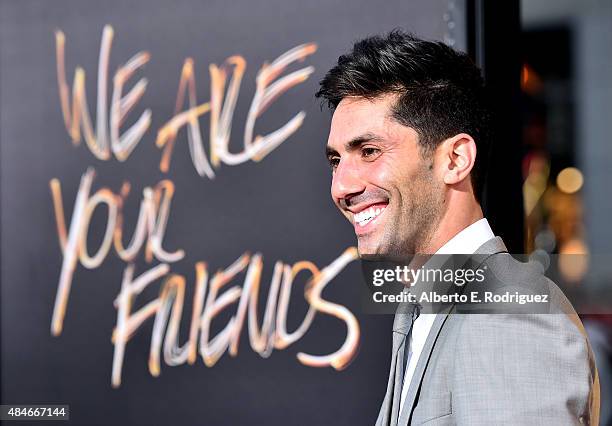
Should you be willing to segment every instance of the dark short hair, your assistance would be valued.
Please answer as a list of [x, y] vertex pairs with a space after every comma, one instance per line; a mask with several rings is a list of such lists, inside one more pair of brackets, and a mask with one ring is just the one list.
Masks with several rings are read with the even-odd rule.
[[398, 100], [392, 110], [392, 115], [399, 123], [414, 128], [419, 137], [419, 143], [424, 154], [431, 153], [442, 141], [459, 133], [467, 133], [475, 140], [478, 153], [470, 176], [476, 198], [480, 201], [485, 176], [489, 142], [489, 117], [483, 80], [480, 70], [466, 54], [455, 50], [441, 42], [423, 40], [399, 30], [394, 30], [387, 35], [369, 37], [355, 43], [351, 52], [339, 57], [337, 63], [322, 79], [316, 97], [324, 100], [333, 111], [345, 97], [361, 97], [371, 99], [390, 93], [398, 95]]

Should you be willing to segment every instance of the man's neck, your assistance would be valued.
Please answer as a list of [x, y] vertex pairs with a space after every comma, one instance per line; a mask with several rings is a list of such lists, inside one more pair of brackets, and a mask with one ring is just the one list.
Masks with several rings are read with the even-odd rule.
[[418, 252], [421, 253], [434, 254], [449, 241], [463, 230], [484, 217], [480, 205], [474, 201], [474, 203], [466, 208], [460, 209], [447, 209], [444, 214], [435, 226], [428, 241]]

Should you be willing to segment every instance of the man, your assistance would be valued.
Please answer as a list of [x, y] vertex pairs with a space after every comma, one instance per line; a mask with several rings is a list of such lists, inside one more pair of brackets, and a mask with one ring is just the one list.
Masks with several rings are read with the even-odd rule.
[[538, 268], [512, 260], [500, 238], [495, 237], [479, 205], [485, 174], [488, 142], [488, 119], [481, 73], [468, 57], [439, 42], [424, 41], [397, 30], [384, 37], [373, 37], [357, 42], [350, 53], [343, 55], [323, 79], [318, 93], [334, 111], [326, 152], [333, 172], [331, 195], [340, 212], [354, 225], [360, 256], [372, 255], [411, 256], [416, 253], [431, 254], [474, 253], [484, 256], [483, 261], [495, 277], [521, 288], [545, 288], [552, 300], [549, 313], [457, 314], [455, 305], [444, 313], [419, 315], [413, 304], [400, 304], [394, 320], [391, 368], [387, 389], [376, 425], [432, 424], [491, 425], [535, 425], [598, 424], [599, 401], [598, 376], [585, 332], [573, 308], [554, 283], [542, 276]]

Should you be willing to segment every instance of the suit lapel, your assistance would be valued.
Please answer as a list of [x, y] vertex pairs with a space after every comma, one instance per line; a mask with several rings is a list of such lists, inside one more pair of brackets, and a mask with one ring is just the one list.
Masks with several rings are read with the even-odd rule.
[[401, 399], [401, 391], [404, 373], [402, 360], [404, 356], [405, 344], [406, 337], [410, 329], [412, 312], [411, 305], [402, 303], [398, 305], [394, 318], [392, 338], [392, 355], [388, 383], [385, 398], [382, 405], [376, 425], [379, 426], [396, 426], [399, 415], [399, 407]]
[[438, 336], [444, 324], [448, 317], [448, 312], [443, 313], [438, 313], [436, 317], [426, 340], [422, 351], [419, 357], [416, 368], [412, 377], [400, 417], [398, 424], [403, 425], [408, 424], [408, 420], [412, 413], [415, 404], [417, 393], [423, 377], [432, 351]]
[[[454, 304], [437, 314], [426, 340], [422, 351], [420, 355], [404, 402], [402, 411], [400, 414], [398, 424], [405, 425], [409, 423], [416, 401], [418, 392], [432, 352], [441, 330], [448, 318], [454, 306]], [[493, 255], [498, 253], [507, 252], [506, 247], [500, 237], [495, 237], [486, 242], [476, 250], [475, 255]], [[394, 332], [397, 319], [397, 312], [396, 314], [396, 321], [394, 321]], [[480, 263], [486, 258], [482, 258]], [[405, 323], [404, 319], [401, 324]]]
[[[401, 387], [398, 387], [398, 383], [401, 384], [403, 371], [402, 363], [404, 346], [406, 335], [402, 333], [394, 331], [392, 335], [392, 356], [390, 366], [390, 370], [387, 388], [385, 396], [376, 425], [379, 426], [396, 426], [398, 415], [397, 410], [398, 410], [401, 392]], [[393, 321], [395, 325], [398, 317], [396, 312], [396, 320]]]

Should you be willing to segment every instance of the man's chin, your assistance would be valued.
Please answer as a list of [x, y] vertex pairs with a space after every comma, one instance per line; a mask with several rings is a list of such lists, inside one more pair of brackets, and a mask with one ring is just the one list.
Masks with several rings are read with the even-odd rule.
[[394, 258], [404, 258], [413, 256], [415, 252], [413, 250], [409, 250], [404, 246], [391, 243], [385, 239], [378, 239], [363, 237], [359, 237], [357, 247], [358, 253], [361, 258], [371, 256]]
[[360, 257], [369, 256], [381, 255], [385, 255], [386, 251], [384, 247], [380, 244], [376, 242], [372, 241], [367, 241], [370, 239], [363, 238], [359, 238], [358, 243], [358, 248], [357, 246], [358, 252]]

